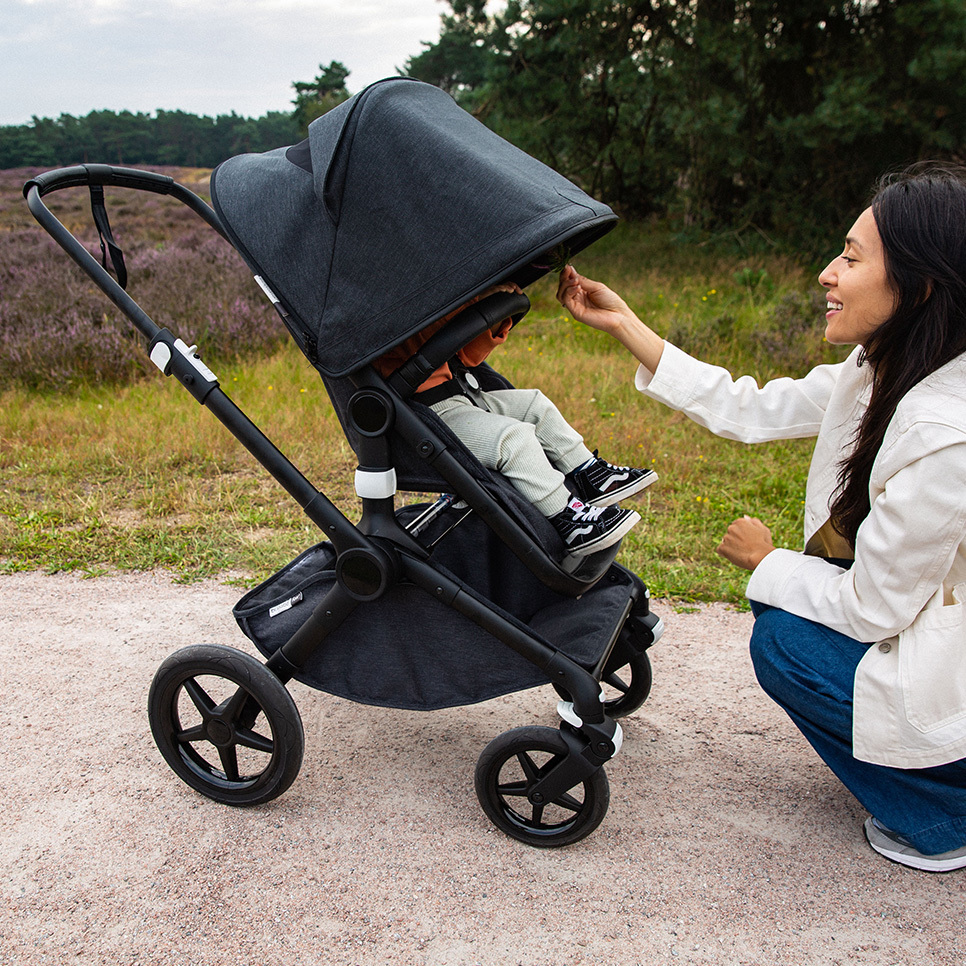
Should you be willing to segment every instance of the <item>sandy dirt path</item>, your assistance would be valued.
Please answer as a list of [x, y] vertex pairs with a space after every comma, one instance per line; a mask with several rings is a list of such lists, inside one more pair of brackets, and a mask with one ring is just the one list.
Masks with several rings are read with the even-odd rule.
[[26, 574], [0, 577], [0, 721], [5, 802], [0, 812], [0, 966], [91, 964], [158, 966], [274, 966], [377, 964], [575, 966], [579, 964], [849, 964], [961, 966], [966, 962], [966, 874], [931, 875], [902, 869], [871, 853], [860, 830], [865, 814], [755, 684], [746, 649], [752, 617], [715, 604], [682, 614], [657, 601], [668, 632], [652, 651], [654, 689], [644, 707], [624, 721], [625, 747], [608, 768], [612, 805], [595, 834], [570, 848], [542, 851], [509, 840], [488, 823], [472, 791], [475, 761], [490, 738], [521, 724], [557, 725], [550, 688], [524, 692], [471, 707], [424, 713], [365, 708], [296, 684], [291, 689], [307, 732], [305, 762], [293, 788], [271, 804], [244, 811], [209, 802], [180, 783], [161, 760], [147, 728], [146, 695], [155, 670], [168, 653], [188, 643], [226, 643], [250, 650], [229, 613], [241, 591], [214, 581], [182, 587], [161, 573], [82, 578]]

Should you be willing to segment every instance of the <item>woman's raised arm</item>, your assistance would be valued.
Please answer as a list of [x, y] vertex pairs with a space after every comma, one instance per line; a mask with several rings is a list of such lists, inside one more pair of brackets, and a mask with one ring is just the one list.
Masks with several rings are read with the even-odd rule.
[[582, 276], [569, 264], [561, 273], [556, 298], [578, 321], [611, 335], [619, 341], [649, 370], [653, 373], [657, 368], [664, 350], [664, 340], [638, 318], [622, 299], [605, 285]]

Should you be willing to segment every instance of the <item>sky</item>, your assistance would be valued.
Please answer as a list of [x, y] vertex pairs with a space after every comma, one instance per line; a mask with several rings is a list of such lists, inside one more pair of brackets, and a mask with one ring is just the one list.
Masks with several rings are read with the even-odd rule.
[[346, 85], [353, 93], [377, 79], [395, 75], [407, 60], [439, 37], [440, 17], [451, 9], [443, 0], [0, 0], [0, 125], [29, 123], [32, 117], [83, 116], [95, 109], [152, 113], [159, 108], [212, 116], [234, 112], [250, 118], [292, 109], [293, 81], [313, 81], [321, 65], [340, 60], [351, 71]]

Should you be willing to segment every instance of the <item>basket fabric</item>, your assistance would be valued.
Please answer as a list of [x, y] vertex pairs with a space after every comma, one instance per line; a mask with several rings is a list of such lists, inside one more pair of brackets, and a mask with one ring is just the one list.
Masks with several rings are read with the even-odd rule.
[[212, 173], [211, 201], [232, 241], [255, 273], [264, 279], [288, 314], [286, 322], [300, 348], [323, 375], [341, 376], [359, 368], [498, 281], [512, 279], [524, 286], [550, 271], [547, 252], [563, 244], [572, 255], [607, 232], [617, 220], [610, 208], [592, 199], [566, 179], [494, 134], [436, 87], [405, 77], [377, 82], [310, 124], [307, 140], [293, 147], [228, 159]]
[[[425, 711], [469, 704], [548, 683], [545, 673], [475, 624], [414, 586], [400, 583], [377, 601], [361, 604], [338, 629], [328, 636], [297, 679], [309, 686], [363, 704]], [[628, 601], [643, 586], [633, 574], [616, 565], [595, 587], [578, 599], [558, 596], [535, 579], [474, 514], [439, 544], [432, 559], [437, 568], [502, 616], [532, 632], [590, 670], [596, 664], [625, 615]], [[267, 658], [286, 642], [335, 583], [335, 552], [330, 543], [321, 543], [306, 551], [272, 577], [245, 595], [233, 610], [240, 627]], [[406, 507], [401, 516], [416, 515], [423, 507]]]

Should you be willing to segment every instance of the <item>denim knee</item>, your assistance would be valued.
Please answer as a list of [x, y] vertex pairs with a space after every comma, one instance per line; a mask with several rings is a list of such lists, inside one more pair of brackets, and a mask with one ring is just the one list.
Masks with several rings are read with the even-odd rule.
[[802, 620], [785, 611], [772, 607], [753, 606], [756, 616], [749, 647], [753, 666], [759, 682], [766, 692], [773, 695], [781, 689], [781, 683], [787, 678], [788, 660], [788, 643], [795, 637], [794, 624]]

